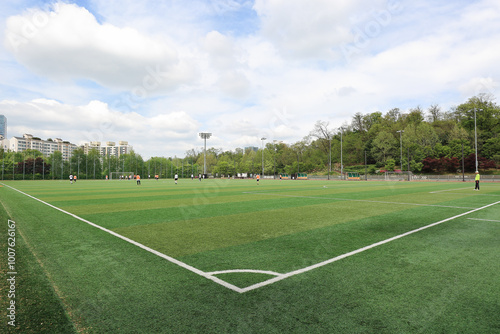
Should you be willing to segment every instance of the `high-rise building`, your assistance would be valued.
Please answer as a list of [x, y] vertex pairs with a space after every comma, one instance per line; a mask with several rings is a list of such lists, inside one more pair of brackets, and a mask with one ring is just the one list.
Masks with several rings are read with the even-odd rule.
[[129, 154], [132, 150], [132, 146], [129, 145], [127, 141], [119, 141], [117, 146], [115, 142], [110, 141], [103, 144], [98, 141], [94, 141], [89, 143], [85, 143], [82, 147], [86, 155], [93, 149], [97, 150], [101, 156], [114, 156], [119, 157], [123, 154]]
[[0, 115], [0, 136], [3, 136], [3, 138], [7, 138], [7, 119], [4, 115]]
[[78, 148], [76, 145], [58, 138], [54, 139], [43, 140], [30, 134], [24, 134], [23, 137], [12, 137], [8, 142], [8, 149], [14, 152], [22, 152], [28, 149], [38, 150], [40, 152], [45, 156], [48, 156], [56, 151], [60, 151], [64, 160], [68, 161], [72, 155], [73, 151]]

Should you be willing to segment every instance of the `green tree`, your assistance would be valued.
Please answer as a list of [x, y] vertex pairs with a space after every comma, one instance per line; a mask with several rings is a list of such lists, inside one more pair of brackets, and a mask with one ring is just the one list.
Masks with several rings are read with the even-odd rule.
[[395, 139], [394, 135], [390, 133], [385, 131], [381, 131], [373, 141], [372, 153], [378, 161], [386, 162], [387, 159], [392, 157], [394, 153], [397, 144], [397, 140]]
[[[47, 160], [48, 160], [48, 162], [51, 166], [51, 170], [50, 177], [52, 177], [52, 179], [63, 179], [65, 175], [64, 174], [64, 165], [62, 157], [62, 153], [59, 151], [55, 151], [55, 152], [51, 154]], [[69, 175], [68, 171], [66, 174]]]
[[396, 164], [394, 159], [388, 159], [386, 162], [386, 164], [384, 168], [385, 170], [390, 171], [394, 171]]

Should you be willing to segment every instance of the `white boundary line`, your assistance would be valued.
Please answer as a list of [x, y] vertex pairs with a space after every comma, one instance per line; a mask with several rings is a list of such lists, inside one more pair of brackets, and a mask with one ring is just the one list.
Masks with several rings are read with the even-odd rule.
[[445, 190], [441, 190], [430, 192], [429, 193], [433, 194], [438, 193], [452, 191], [459, 190], [463, 190], [467, 189], [472, 190], [472, 185], [471, 187], [459, 188], [449, 189]]
[[447, 208], [468, 209], [474, 209], [473, 207], [469, 207], [447, 206], [443, 205], [425, 204], [414, 203], [396, 202], [385, 201], [363, 200], [355, 199], [341, 198], [327, 197], [303, 196], [291, 195], [275, 193], [253, 192], [242, 192], [248, 194], [256, 194], [274, 196], [290, 197], [297, 198], [323, 199], [323, 200], [346, 201], [362, 202], [373, 203], [387, 204], [406, 205], [415, 206], [438, 207]]
[[[466, 212], [419, 228], [384, 240], [358, 249], [321, 262], [301, 269], [282, 274], [270, 271], [244, 269], [228, 270], [221, 271], [205, 272], [176, 259], [155, 250], [135, 241], [89, 221], [46, 202], [3, 183], [1, 184], [22, 194], [70, 216], [132, 244], [166, 260], [225, 287], [239, 293], [243, 293], [263, 287], [293, 276], [307, 272], [359, 253], [404, 237], [409, 235], [437, 225], [469, 214], [500, 203], [500, 201], [478, 208]], [[234, 273], [237, 272], [245, 272], [260, 273], [274, 275], [275, 277], [247, 287], [241, 288], [215, 277], [214, 275], [226, 273]]]
[[189, 265], [185, 263], [174, 258], [164, 254], [144, 245], [126, 237], [119, 234], [113, 231], [91, 222], [76, 215], [66, 211], [46, 202], [35, 197], [3, 183], [0, 183], [1, 184], [20, 193], [24, 195], [40, 202], [50, 207], [68, 215], [74, 218], [110, 234], [134, 245], [177, 265], [190, 271], [201, 276], [211, 280], [225, 287], [235, 291], [240, 292], [240, 288], [224, 281], [210, 274]]
[[468, 218], [466, 219], [480, 221], [496, 222], [500, 222], [500, 220], [492, 220], [486, 219], [472, 218]]
[[440, 224], [472, 213], [500, 203], [500, 201], [478, 208], [469, 211], [431, 224], [416, 229], [393, 237], [347, 253], [341, 255], [316, 264], [300, 269], [283, 274], [276, 277], [263, 282], [252, 285], [242, 289], [244, 293], [245, 292], [259, 288], [276, 282], [295, 275], [301, 274], [337, 261], [373, 248], [390, 242], [423, 230]]
[[[479, 193], [475, 193], [473, 194], [469, 194], [469, 195], [478, 196], [495, 197], [499, 197], [500, 195], [498, 194], [489, 194]], [[465, 195], [463, 194], [467, 195], [468, 194], [462, 193], [450, 193], [452, 192], [448, 193], [448, 194], [461, 195]]]

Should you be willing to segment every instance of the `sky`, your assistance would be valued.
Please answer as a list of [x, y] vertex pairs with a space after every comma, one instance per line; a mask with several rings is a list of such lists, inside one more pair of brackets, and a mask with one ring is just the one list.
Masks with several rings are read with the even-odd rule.
[[497, 99], [500, 91], [500, 2], [496, 0], [461, 1], [435, 0], [410, 1], [404, 0], [216, 0], [212, 1], [146, 0], [94, 0], [58, 2], [34, 0], [9, 0], [0, 2], [0, 25], [3, 42], [0, 46], [0, 111], [8, 120], [8, 138], [29, 133], [42, 139], [60, 138], [79, 145], [91, 141], [128, 141], [141, 156], [185, 157], [187, 150], [201, 151], [203, 146], [199, 132], [213, 133], [206, 146], [226, 150], [261, 145], [275, 140], [293, 144], [309, 134], [318, 120], [329, 122], [332, 131], [350, 123], [355, 113], [365, 114], [398, 108], [403, 112], [419, 107], [425, 110], [436, 103], [444, 112], [483, 92]]

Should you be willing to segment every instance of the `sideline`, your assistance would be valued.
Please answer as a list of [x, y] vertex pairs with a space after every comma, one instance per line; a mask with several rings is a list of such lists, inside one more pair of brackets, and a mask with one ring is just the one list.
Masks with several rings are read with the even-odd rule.
[[[337, 261], [362, 252], [404, 237], [423, 230], [443, 223], [469, 214], [495, 205], [500, 204], [500, 201], [483, 206], [454, 216], [410, 231], [381, 241], [358, 249], [338, 256], [313, 265], [300, 269], [286, 273], [279, 273], [275, 272], [246, 269], [240, 269], [220, 271], [205, 272], [176, 259], [164, 254], [115, 232], [98, 225], [46, 202], [3, 183], [1, 184], [24, 195], [81, 221], [130, 243], [181, 267], [234, 291], [239, 293], [243, 293], [263, 287], [293, 276], [313, 270]], [[231, 272], [250, 272], [274, 275], [275, 277], [265, 281], [243, 288], [238, 287], [214, 276], [223, 273], [229, 273]], [[323, 199], [330, 199], [328, 198], [317, 197]], [[401, 203], [393, 203], [396, 204], [403, 204]]]
[[472, 207], [468, 207], [450, 206], [430, 204], [409, 203], [401, 202], [382, 201], [368, 200], [363, 200], [343, 198], [326, 197], [310, 196], [305, 196], [291, 195], [275, 193], [253, 192], [242, 192], [248, 194], [254, 194], [274, 196], [290, 197], [297, 198], [321, 199], [325, 200], [346, 201], [362, 202], [373, 203], [387, 204], [406, 205], [415, 206], [438, 207], [447, 208], [466, 209], [475, 209]]
[[443, 223], [469, 214], [489, 207], [500, 203], [500, 201], [494, 203], [451, 217], [416, 229], [393, 237], [370, 245], [341, 255], [316, 264], [300, 269], [280, 275], [276, 277], [263, 282], [252, 285], [242, 289], [242, 292], [245, 292], [259, 288], [299, 274], [301, 274], [337, 261], [362, 252], [393, 241], [404, 237], [423, 230]]
[[240, 292], [241, 289], [214, 276], [210, 274], [189, 265], [183, 262], [157, 251], [151, 248], [126, 237], [80, 217], [76, 215], [59, 208], [53, 205], [21, 191], [15, 188], [5, 184], [0, 183], [7, 187], [20, 193], [28, 197], [38, 201], [52, 208], [57, 210], [85, 223], [121, 239], [147, 251], [181, 267], [201, 276], [211, 280], [225, 287], [235, 291]]

